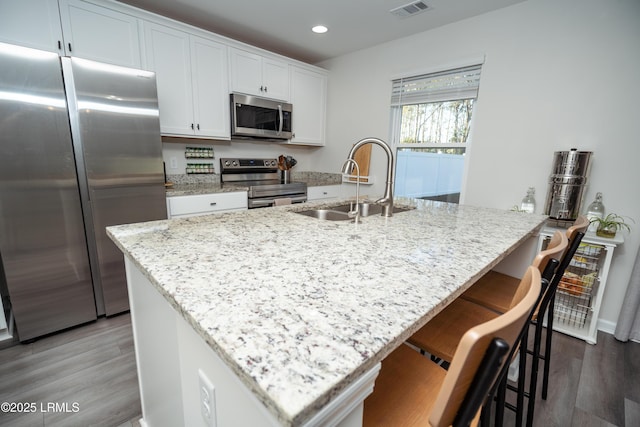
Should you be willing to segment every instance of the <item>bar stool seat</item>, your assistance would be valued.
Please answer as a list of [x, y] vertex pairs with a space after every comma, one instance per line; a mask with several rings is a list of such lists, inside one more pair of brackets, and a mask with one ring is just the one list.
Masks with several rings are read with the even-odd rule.
[[482, 306], [466, 300], [458, 298], [432, 319], [423, 327], [411, 336], [407, 341], [420, 349], [428, 351], [432, 355], [447, 362], [451, 361], [462, 336], [466, 331], [479, 324], [496, 318], [500, 314]]
[[470, 288], [462, 294], [462, 298], [481, 305], [498, 312], [503, 313], [508, 310], [519, 283], [520, 279], [506, 274], [491, 270], [482, 277]]
[[[374, 393], [365, 400], [363, 426], [374, 425], [382, 425], [395, 426], [394, 422], [400, 419], [405, 420], [406, 425], [429, 426], [429, 416], [446, 375], [447, 371], [438, 365], [431, 362], [417, 352], [403, 344], [382, 361], [381, 372], [375, 382], [375, 390], [384, 390], [384, 393]], [[399, 385], [403, 386], [399, 391]]]

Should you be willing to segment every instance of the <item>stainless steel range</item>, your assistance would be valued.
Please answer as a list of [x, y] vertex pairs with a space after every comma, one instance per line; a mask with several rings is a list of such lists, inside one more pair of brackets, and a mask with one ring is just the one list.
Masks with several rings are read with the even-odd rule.
[[256, 159], [220, 158], [221, 183], [248, 187], [248, 209], [274, 206], [277, 200], [286, 203], [301, 203], [307, 201], [307, 184], [303, 182], [296, 182], [282, 183], [279, 172], [277, 159]]

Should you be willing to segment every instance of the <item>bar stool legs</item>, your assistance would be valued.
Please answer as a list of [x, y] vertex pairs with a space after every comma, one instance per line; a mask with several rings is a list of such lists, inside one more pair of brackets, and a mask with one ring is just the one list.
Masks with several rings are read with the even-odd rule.
[[[507, 375], [503, 379], [504, 387], [502, 390], [504, 393], [501, 398], [496, 399], [496, 407], [495, 427], [503, 427], [503, 422], [504, 407], [514, 412], [516, 417], [515, 424], [516, 427], [522, 427], [524, 418], [524, 398], [529, 396], [525, 389], [526, 386], [527, 348], [529, 329], [528, 327], [523, 330], [519, 352], [518, 379], [515, 387], [507, 383]], [[505, 394], [507, 389], [516, 392], [516, 405], [506, 402]]]
[[525, 381], [526, 381], [527, 352], [528, 340], [528, 328], [526, 328], [523, 335], [521, 346], [519, 365], [518, 388], [516, 396], [516, 427], [522, 427], [524, 414]]
[[545, 345], [544, 366], [543, 375], [542, 394], [541, 392], [542, 399], [546, 400], [548, 393], [548, 387], [550, 371], [550, 364], [551, 350], [553, 330], [553, 324], [555, 301], [555, 294], [551, 300], [548, 308], [547, 315], [547, 323]]
[[531, 377], [529, 392], [526, 427], [532, 427], [533, 423], [533, 418], [535, 406], [535, 402], [537, 387], [538, 370], [540, 358], [540, 350], [542, 330], [542, 321], [543, 316], [539, 317], [535, 328], [534, 345], [532, 356]]
[[502, 425], [502, 421], [504, 417], [504, 413], [506, 393], [507, 386], [508, 368], [508, 363], [506, 366], [506, 370], [503, 375], [503, 377], [499, 383], [496, 392], [496, 400], [495, 423], [496, 427]]

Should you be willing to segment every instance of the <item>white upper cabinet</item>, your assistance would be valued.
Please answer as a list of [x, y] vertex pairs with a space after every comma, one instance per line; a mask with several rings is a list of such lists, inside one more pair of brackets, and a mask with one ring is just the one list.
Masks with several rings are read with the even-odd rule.
[[193, 135], [195, 127], [193, 111], [193, 95], [191, 81], [190, 56], [190, 47], [188, 34], [163, 26], [145, 22], [144, 26], [145, 50], [145, 68], [156, 73], [161, 130], [162, 134], [187, 135]]
[[228, 83], [228, 50], [226, 45], [202, 38], [191, 36], [191, 50], [192, 76], [194, 99], [194, 118], [197, 125], [195, 135], [223, 139], [230, 139], [230, 107]]
[[285, 101], [289, 101], [289, 72], [288, 63], [256, 54], [237, 49], [231, 49], [230, 57], [231, 91], [260, 96]]
[[1, 0], [0, 5], [0, 41], [4, 42], [57, 53], [63, 52], [63, 42], [59, 16], [57, 0]]
[[229, 139], [229, 109], [227, 79], [227, 46], [206, 39], [193, 36], [166, 26], [145, 22], [144, 27], [146, 62], [146, 68], [156, 73], [161, 130], [162, 134], [168, 135], [223, 139]]
[[230, 140], [230, 119], [229, 92], [238, 92], [293, 103], [293, 138], [288, 143], [319, 146], [325, 143], [325, 118], [327, 83], [327, 74], [320, 69], [279, 58], [266, 52], [228, 40], [202, 30], [111, 0], [0, 0], [0, 41], [13, 44], [134, 68], [145, 68], [156, 72], [162, 134], [169, 136]]
[[10, 43], [54, 52], [62, 55], [75, 56], [118, 65], [140, 68], [141, 64], [138, 25], [138, 19], [129, 15], [78, 0], [3, 0], [0, 4], [0, 40]]
[[64, 47], [68, 55], [124, 66], [136, 68], [141, 68], [141, 60], [139, 38], [138, 19], [129, 15], [78, 0], [59, 0], [60, 16], [64, 38]]
[[300, 67], [291, 65], [291, 103], [293, 106], [293, 117], [292, 121], [293, 135], [290, 144], [313, 145], [325, 145], [326, 104], [327, 84], [327, 75]]
[[285, 62], [264, 57], [262, 61], [264, 91], [263, 95], [267, 97], [287, 101], [290, 99], [289, 86], [289, 64]]

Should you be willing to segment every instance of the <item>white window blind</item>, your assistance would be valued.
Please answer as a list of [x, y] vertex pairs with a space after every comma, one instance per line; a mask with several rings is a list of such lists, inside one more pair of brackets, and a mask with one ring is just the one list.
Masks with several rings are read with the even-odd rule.
[[391, 106], [397, 106], [422, 103], [428, 103], [477, 98], [480, 78], [481, 64], [467, 67], [440, 72], [393, 80], [392, 87]]

